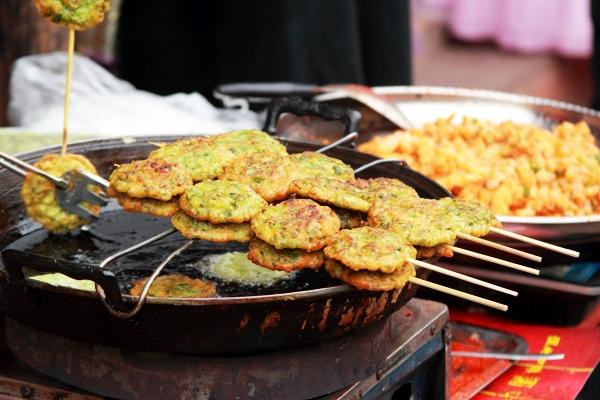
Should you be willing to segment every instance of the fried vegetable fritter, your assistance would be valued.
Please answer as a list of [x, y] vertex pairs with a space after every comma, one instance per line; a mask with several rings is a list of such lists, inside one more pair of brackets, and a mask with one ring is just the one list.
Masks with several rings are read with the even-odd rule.
[[113, 187], [109, 187], [107, 191], [107, 196], [110, 197], [115, 198], [124, 211], [131, 212], [137, 212], [154, 215], [160, 217], [172, 217], [179, 209], [179, 203], [178, 198], [174, 198], [168, 201], [164, 201], [148, 198], [135, 198], [116, 192]]
[[361, 190], [362, 198], [372, 204], [375, 200], [389, 197], [402, 198], [419, 198], [418, 193], [411, 187], [397, 179], [392, 178], [378, 177], [380, 178], [362, 179], [360, 178], [353, 181], [353, 185]]
[[444, 211], [444, 222], [455, 231], [479, 237], [488, 235], [490, 226], [501, 226], [489, 209], [475, 202], [466, 200], [447, 198], [443, 198], [438, 201], [440, 206]]
[[174, 228], [178, 230], [182, 235], [190, 239], [199, 239], [219, 243], [234, 241], [243, 243], [247, 242], [252, 238], [253, 234], [249, 223], [237, 224], [212, 224], [208, 222], [195, 220], [183, 212], [179, 211], [170, 219]]
[[320, 153], [310, 152], [303, 152], [290, 155], [294, 168], [297, 172], [299, 178], [322, 177], [327, 178], [334, 178], [342, 180], [349, 180], [354, 179], [354, 173], [352, 167], [344, 163], [340, 160], [330, 157]]
[[53, 22], [61, 25], [66, 28], [80, 31], [93, 28], [102, 22], [105, 14], [109, 11], [112, 0], [35, 0], [35, 3], [41, 15]]
[[[21, 195], [25, 205], [27, 213], [31, 218], [43, 225], [46, 230], [56, 233], [65, 233], [87, 223], [85, 219], [65, 210], [57, 203], [54, 184], [46, 179], [34, 173], [29, 173], [25, 178], [21, 190]], [[60, 177], [70, 171], [80, 169], [97, 174], [96, 168], [88, 159], [81, 155], [75, 154], [67, 154], [63, 156], [55, 154], [47, 154], [32, 165], [55, 176]], [[97, 215], [100, 210], [100, 206], [82, 202], [82, 206], [92, 213]], [[98, 190], [89, 185], [90, 190]]]
[[375, 271], [366, 271], [368, 270], [355, 271], [346, 267], [341, 263], [332, 259], [328, 259], [325, 263], [325, 269], [331, 276], [359, 289], [374, 291], [388, 291], [396, 289], [400, 289], [404, 287], [411, 277], [415, 277], [415, 272], [414, 267], [410, 264], [406, 264], [396, 270], [392, 273], [386, 273]]
[[309, 198], [319, 202], [330, 204], [340, 208], [358, 211], [367, 212], [370, 207], [370, 203], [362, 198], [360, 191], [349, 183], [338, 179], [318, 177], [312, 177], [293, 181], [290, 186], [289, 191], [303, 198]]
[[187, 214], [195, 219], [203, 221], [208, 221], [213, 224], [230, 223], [240, 223], [248, 221], [255, 215], [268, 206], [267, 202], [260, 197], [250, 186], [239, 182], [219, 180], [220, 181], [204, 181], [187, 188], [180, 198], [180, 207]]
[[[148, 292], [148, 296], [152, 297], [167, 298], [207, 298], [216, 296], [216, 285], [212, 282], [199, 279], [194, 279], [181, 274], [171, 274], [157, 277], [152, 284]], [[130, 291], [130, 295], [135, 296], [140, 296], [148, 278], [143, 278], [135, 281]]]
[[265, 200], [271, 202], [281, 200], [287, 198], [290, 183], [295, 179], [296, 175], [289, 157], [277, 153], [266, 152], [262, 153], [254, 153], [241, 156], [237, 158], [233, 164], [226, 168], [224, 173], [218, 178], [221, 180], [229, 180], [247, 184]]
[[230, 153], [236, 156], [255, 153], [260, 153], [267, 152], [282, 155], [288, 155], [285, 146], [267, 133], [257, 130], [241, 130], [239, 131], [234, 131], [214, 136], [215, 143], [225, 149]]
[[331, 207], [336, 214], [339, 218], [341, 223], [341, 229], [351, 229], [360, 227], [366, 224], [367, 220], [367, 215], [363, 213], [357, 212], [335, 207]]
[[228, 151], [225, 147], [220, 145], [216, 142], [214, 137], [196, 137], [181, 140], [167, 144], [153, 151], [149, 155], [148, 159], [160, 159], [175, 163], [181, 164], [186, 171], [191, 175], [192, 179], [196, 182], [217, 177], [223, 173], [225, 167], [231, 163], [236, 156]]
[[341, 230], [328, 239], [324, 252], [327, 257], [338, 260], [350, 269], [357, 270], [363, 270], [380, 271], [386, 273], [391, 273], [416, 257], [416, 250], [403, 236], [381, 229], [369, 227], [359, 227], [361, 228]]
[[295, 248], [313, 251], [321, 249], [326, 243], [328, 237], [339, 231], [340, 227], [340, 221], [336, 214], [328, 207], [322, 206], [311, 200], [305, 199], [290, 199], [268, 208], [253, 218], [250, 224], [256, 236], [278, 249]]
[[109, 178], [110, 184], [117, 192], [126, 194], [131, 197], [140, 198], [153, 198], [158, 200], [167, 201], [183, 192], [188, 187], [193, 185], [192, 178], [181, 165], [160, 159], [148, 159], [144, 160], [137, 160], [126, 164], [122, 164], [113, 171]]
[[418, 246], [431, 247], [441, 244], [453, 244], [456, 240], [456, 232], [445, 222], [444, 217], [445, 212], [440, 205], [438, 201], [430, 199], [410, 199], [387, 198], [376, 200], [369, 211], [369, 226], [385, 229], [401, 234], [413, 245]]
[[322, 251], [309, 252], [299, 249], [277, 249], [269, 244], [257, 238], [253, 238], [249, 243], [248, 259], [256, 264], [269, 269], [289, 272], [302, 269], [316, 269], [323, 265], [324, 261], [324, 256]]

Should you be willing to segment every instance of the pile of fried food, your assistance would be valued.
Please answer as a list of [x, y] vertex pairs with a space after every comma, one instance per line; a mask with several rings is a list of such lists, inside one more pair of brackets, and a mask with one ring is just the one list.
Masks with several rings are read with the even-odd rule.
[[408, 131], [399, 131], [390, 135], [377, 137], [359, 146], [358, 150], [381, 157], [393, 157], [406, 160], [411, 167], [437, 181], [459, 198], [476, 201], [487, 206], [497, 215], [536, 216], [567, 216], [600, 214], [600, 151], [586, 122], [573, 123], [564, 122], [554, 128], [552, 132], [533, 125], [521, 125], [508, 122], [497, 124], [465, 116], [460, 123], [453, 123], [453, 115]]
[[398, 180], [386, 178], [356, 179], [351, 167], [337, 159], [315, 152], [288, 154], [284, 146], [264, 132], [249, 130], [232, 132], [215, 136], [190, 138], [167, 144], [162, 144], [145, 159], [120, 165], [111, 173], [108, 195], [115, 198], [126, 211], [141, 212], [164, 217], [170, 216], [173, 225], [184, 237], [215, 242], [249, 242], [248, 258], [256, 264], [273, 270], [288, 271], [319, 268], [324, 265], [330, 275], [358, 288], [370, 290], [390, 290], [402, 288], [415, 272], [410, 260], [420, 257], [427, 258], [433, 255], [452, 256], [452, 251], [445, 246], [454, 244], [458, 233], [482, 236], [488, 233], [490, 226], [498, 225], [490, 211], [474, 203], [447, 198], [439, 200], [421, 199], [415, 190]]

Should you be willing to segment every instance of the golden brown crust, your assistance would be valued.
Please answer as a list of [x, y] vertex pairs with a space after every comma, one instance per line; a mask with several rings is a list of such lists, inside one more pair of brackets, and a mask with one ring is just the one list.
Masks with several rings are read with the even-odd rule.
[[131, 212], [138, 212], [152, 215], [160, 217], [172, 217], [179, 209], [179, 203], [178, 198], [174, 198], [168, 201], [164, 201], [148, 198], [134, 198], [117, 192], [110, 186], [107, 191], [107, 196], [110, 197], [115, 198], [124, 211]]
[[253, 218], [251, 224], [256, 236], [278, 249], [297, 248], [309, 251], [315, 251], [321, 249], [326, 243], [328, 237], [339, 231], [340, 227], [340, 221], [336, 214], [328, 207], [322, 206], [311, 200], [305, 199], [290, 199], [268, 208]]
[[153, 198], [158, 200], [167, 201], [183, 192], [188, 187], [193, 185], [192, 178], [182, 166], [178, 164], [159, 159], [148, 159], [144, 160], [138, 160], [118, 166], [111, 174], [109, 178], [110, 185], [118, 192], [137, 198]]
[[[55, 194], [55, 185], [46, 179], [34, 173], [29, 173], [25, 178], [21, 190], [21, 195], [25, 205], [27, 213], [31, 218], [43, 225], [46, 230], [56, 233], [65, 233], [87, 223], [88, 221], [63, 209], [57, 202]], [[82, 169], [92, 173], [97, 174], [96, 168], [88, 159], [81, 155], [69, 154], [62, 156], [55, 154], [46, 154], [32, 165], [55, 176], [59, 177], [72, 170]], [[82, 203], [85, 208], [93, 214], [98, 215], [101, 207], [97, 205]], [[89, 189], [98, 192], [98, 188], [90, 184]]]
[[418, 193], [411, 187], [405, 184], [400, 180], [392, 178], [378, 177], [380, 178], [363, 179], [359, 178], [351, 182], [356, 188], [360, 189], [363, 199], [372, 204], [376, 200], [391, 197], [402, 199], [407, 198], [419, 198]]
[[253, 234], [249, 223], [237, 224], [220, 224], [216, 225], [203, 221], [199, 221], [192, 218], [179, 210], [171, 219], [173, 226], [184, 236], [190, 239], [199, 239], [219, 243], [234, 241], [243, 243], [247, 242], [252, 238]]
[[341, 263], [335, 260], [327, 259], [325, 263], [325, 269], [331, 276], [359, 289], [373, 291], [388, 291], [398, 289], [402, 289], [411, 278], [415, 276], [415, 270], [411, 264], [406, 264], [392, 273], [385, 273], [365, 270], [359, 271], [355, 271], [346, 267]]
[[247, 184], [265, 200], [271, 202], [281, 200], [287, 197], [290, 183], [294, 180], [295, 176], [293, 168], [288, 156], [277, 153], [266, 152], [248, 154], [238, 157], [233, 164], [227, 167], [219, 179], [239, 182]]
[[103, 22], [104, 16], [110, 9], [111, 0], [35, 0], [35, 3], [41, 15], [51, 21], [69, 29], [80, 31], [93, 28]]
[[[212, 282], [199, 279], [194, 279], [181, 274], [171, 274], [157, 277], [152, 284], [148, 293], [148, 297], [169, 298], [204, 298], [216, 296], [216, 285]], [[140, 296], [148, 278], [144, 278], [135, 280], [129, 294], [135, 296]]]
[[256, 264], [269, 269], [289, 272], [302, 269], [316, 269], [323, 265], [324, 261], [324, 256], [322, 251], [308, 252], [304, 250], [296, 249], [277, 249], [265, 242], [257, 238], [253, 238], [249, 243], [248, 259]]
[[328, 239], [324, 252], [327, 257], [338, 260], [347, 267], [354, 270], [363, 270], [380, 271], [386, 273], [391, 273], [416, 257], [416, 250], [400, 235], [381, 229], [366, 227], [361, 227], [354, 229], [340, 231]]

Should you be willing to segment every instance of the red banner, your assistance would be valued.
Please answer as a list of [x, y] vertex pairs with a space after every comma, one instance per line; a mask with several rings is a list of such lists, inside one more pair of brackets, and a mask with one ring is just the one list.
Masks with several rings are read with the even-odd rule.
[[481, 313], [471, 313], [455, 310], [451, 310], [451, 319], [481, 326], [513, 333], [522, 336], [528, 343], [530, 353], [565, 353], [565, 360], [553, 361], [541, 360], [537, 361], [519, 362], [480, 392], [474, 399], [481, 400], [499, 399], [512, 400], [541, 400], [574, 399], [577, 395], [600, 359], [600, 307], [597, 307], [591, 315], [581, 324], [575, 327], [557, 327], [519, 323], [498, 316]]

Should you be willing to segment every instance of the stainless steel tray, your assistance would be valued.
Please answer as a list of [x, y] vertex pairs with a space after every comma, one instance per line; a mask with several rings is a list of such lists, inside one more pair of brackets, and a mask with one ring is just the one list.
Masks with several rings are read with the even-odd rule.
[[[554, 100], [494, 91], [446, 87], [390, 86], [373, 88], [375, 92], [385, 96], [404, 112], [414, 126], [419, 126], [426, 122], [431, 122], [441, 117], [446, 117], [453, 113], [459, 117], [463, 115], [499, 122], [511, 119], [514, 123], [533, 123], [546, 127], [565, 121], [575, 122], [586, 121], [600, 144], [600, 112], [580, 106]], [[584, 256], [590, 256], [589, 246], [600, 242], [600, 215], [571, 217], [528, 217], [502, 216], [498, 217], [506, 229], [532, 237], [565, 246], [574, 246], [585, 251]], [[528, 247], [503, 237], [497, 236], [491, 239], [524, 249]], [[335, 101], [341, 99], [333, 93], [317, 97], [320, 101]], [[554, 261], [558, 261], [555, 255], [543, 252]], [[539, 253], [539, 249], [529, 249]]]

